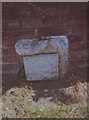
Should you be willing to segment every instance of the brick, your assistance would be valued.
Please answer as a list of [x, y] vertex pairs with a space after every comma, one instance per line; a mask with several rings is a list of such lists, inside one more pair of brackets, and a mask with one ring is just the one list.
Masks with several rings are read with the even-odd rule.
[[80, 4], [73, 4], [71, 7], [71, 15], [80, 16], [87, 16], [87, 5], [85, 3], [85, 5], [78, 3]]
[[14, 73], [18, 73], [19, 72], [19, 68], [18, 64], [2, 64], [2, 73], [4, 74], [5, 73], [9, 74]]
[[3, 22], [2, 27], [3, 31], [4, 29], [7, 30], [11, 29], [11, 30], [15, 29], [19, 29], [20, 27], [20, 25], [19, 20], [3, 20], [2, 24]]
[[15, 37], [15, 36], [17, 32], [18, 31], [9, 31], [11, 30], [7, 31], [6, 30], [2, 32], [2, 39], [8, 39], [14, 37]]
[[43, 21], [39, 18], [31, 18], [29, 19], [23, 19], [21, 20], [22, 28], [29, 28], [27, 29], [32, 28], [38, 28], [43, 26]]
[[39, 28], [38, 34], [40, 38], [40, 36], [45, 36], [56, 35], [60, 35], [60, 27], [58, 26], [56, 27], [43, 27]]
[[2, 62], [5, 63], [16, 63], [17, 61], [17, 56], [12, 56], [6, 57], [8, 56], [4, 57], [3, 55], [2, 60]]
[[69, 61], [76, 61], [85, 60], [87, 57], [87, 50], [74, 50], [76, 51], [72, 50], [74, 51], [69, 51]]
[[87, 43], [83, 43], [82, 41], [74, 41], [74, 42], [70, 44], [69, 42], [69, 48], [70, 52], [72, 50], [87, 50]]
[[85, 33], [83, 37], [83, 41], [86, 42], [87, 42], [87, 45], [89, 41], [87, 41], [88, 37], [87, 38], [87, 33]]
[[54, 7], [65, 6], [69, 6], [73, 3], [69, 2], [34, 2], [32, 6], [38, 6], [47, 7], [45, 8], [50, 7]]
[[17, 11], [15, 7], [11, 7], [9, 8], [8, 6], [7, 8], [3, 8], [2, 11], [2, 18], [5, 19], [15, 19], [19, 17], [18, 11]]
[[76, 61], [70, 61], [70, 65], [71, 65], [76, 68], [81, 67], [82, 68], [86, 67], [87, 69], [87, 59], [83, 60], [84, 59], [74, 62]]
[[64, 16], [63, 19], [62, 24], [65, 25], [75, 25], [73, 26], [80, 25], [86, 25], [87, 23], [87, 17], [79, 16]]
[[18, 5], [17, 8], [19, 18], [28, 17], [32, 17], [32, 11], [31, 7], [27, 6], [29, 5], [25, 6]]
[[[81, 60], [79, 61], [74, 62], [76, 61], [72, 62], [70, 62], [70, 67], [71, 65], [70, 69], [70, 73], [74, 73], [75, 76], [76, 74], [79, 80], [80, 78], [84, 80], [87, 80], [87, 61], [85, 60], [86, 61]], [[75, 80], [77, 79], [76, 77]]]
[[78, 35], [79, 34], [80, 35], [84, 35], [85, 33], [86, 31], [87, 33], [87, 26], [82, 24], [83, 25], [77, 25], [72, 27], [73, 30], [72, 33]]
[[11, 39], [3, 39], [2, 42], [2, 47], [14, 47], [15, 43], [15, 41]]
[[87, 31], [87, 27], [84, 25], [72, 25], [74, 26], [70, 25], [63, 25], [59, 28], [61, 29], [60, 34], [71, 35], [84, 35], [84, 32]]
[[61, 17], [48, 17], [44, 19], [45, 25], [50, 26], [54, 26], [54, 25], [58, 26], [56, 25], [61, 25]]
[[35, 32], [34, 31], [36, 30], [32, 29], [25, 30], [23, 29], [19, 29], [21, 30], [16, 30], [10, 31], [12, 30], [6, 31], [4, 31], [2, 35], [2, 38], [5, 39], [9, 39], [14, 38], [12, 39], [16, 38], [20, 38], [18, 37], [23, 38], [33, 37]]
[[87, 40], [86, 42], [83, 35], [69, 35], [68, 38], [70, 44], [71, 42], [71, 44], [78, 41], [78, 42], [82, 42], [87, 43]]
[[[16, 18], [27, 17], [31, 16], [31, 4], [33, 3], [23, 2], [18, 2], [20, 3], [15, 2], [10, 4], [9, 3], [3, 4], [3, 18], [10, 19], [14, 18], [15, 19]], [[11, 14], [11, 10], [12, 10], [14, 14]], [[7, 11], [9, 13], [4, 13]], [[15, 17], [14, 15], [15, 13]]]
[[61, 26], [60, 27], [60, 35], [69, 35], [73, 34], [73, 29], [71, 25], [63, 25]]
[[53, 7], [45, 7], [39, 6], [35, 7], [37, 6], [33, 7], [33, 15], [36, 16], [55, 16], [68, 15], [70, 12], [70, 7], [68, 6], [62, 6], [64, 5], [60, 6], [62, 5], [59, 6], [55, 7], [57, 6]]
[[14, 3], [13, 5], [13, 2], [3, 2], [2, 5], [3, 8], [8, 7], [13, 7]]
[[[39, 36], [52, 35], [68, 35], [66, 36], [75, 35], [82, 35], [83, 34], [82, 31], [83, 30], [82, 26], [77, 27], [79, 26], [75, 27], [74, 27], [70, 25], [62, 25], [58, 26], [48, 26], [39, 28], [38, 34]], [[79, 29], [79, 27], [80, 27], [80, 28]]]
[[2, 56], [11, 56], [12, 54], [12, 56], [16, 55], [15, 48], [2, 48]]

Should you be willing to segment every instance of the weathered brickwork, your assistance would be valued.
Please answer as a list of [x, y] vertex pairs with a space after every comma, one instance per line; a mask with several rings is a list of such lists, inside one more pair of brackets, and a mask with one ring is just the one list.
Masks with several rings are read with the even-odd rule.
[[2, 40], [3, 47], [2, 51], [3, 55], [3, 73], [18, 73], [20, 69], [19, 67], [19, 63], [18, 56], [14, 48], [15, 43], [20, 39], [27, 38], [33, 38], [35, 34], [35, 29], [38, 28], [38, 37], [40, 38], [43, 36], [47, 36], [64, 35], [68, 36], [69, 44], [69, 59], [70, 65], [72, 65], [77, 66], [77, 62], [81, 67], [86, 60], [87, 39], [87, 3], [60, 3], [62, 2], [56, 3], [34, 3], [36, 2], [30, 3], [25, 2], [27, 3], [20, 2], [22, 3], [7, 2], [6, 3], [2, 3], [2, 20], [3, 18], [2, 25], [2, 32], [3, 30], [2, 37], [3, 37]]

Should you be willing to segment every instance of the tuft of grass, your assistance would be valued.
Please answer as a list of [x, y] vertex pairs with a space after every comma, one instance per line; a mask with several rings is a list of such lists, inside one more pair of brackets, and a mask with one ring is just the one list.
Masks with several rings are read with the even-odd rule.
[[24, 77], [24, 73], [20, 73], [20, 77]]

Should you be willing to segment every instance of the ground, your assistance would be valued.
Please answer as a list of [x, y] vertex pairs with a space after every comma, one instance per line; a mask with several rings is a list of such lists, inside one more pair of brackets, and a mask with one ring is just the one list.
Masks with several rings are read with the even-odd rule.
[[3, 93], [2, 98], [2, 117], [5, 118], [86, 118], [88, 115], [89, 109], [87, 105], [87, 100], [88, 102], [87, 95], [87, 84], [89, 85], [87, 82], [87, 73], [85, 68], [84, 70], [84, 68], [80, 70], [77, 65], [76, 67], [75, 65], [72, 70], [70, 67], [70, 71], [66, 74], [64, 78], [59, 80], [49, 80], [43, 81], [27, 82], [25, 77], [23, 73], [20, 72], [19, 75], [14, 74], [12, 77], [4, 75], [3, 74], [2, 93]]
[[2, 115], [3, 118], [83, 118], [87, 117], [87, 82], [78, 82], [75, 84], [64, 88], [61, 86], [59, 81], [37, 81], [39, 82], [21, 83], [20, 87], [13, 87], [9, 89], [3, 94], [2, 99], [3, 102], [2, 109], [3, 112]]

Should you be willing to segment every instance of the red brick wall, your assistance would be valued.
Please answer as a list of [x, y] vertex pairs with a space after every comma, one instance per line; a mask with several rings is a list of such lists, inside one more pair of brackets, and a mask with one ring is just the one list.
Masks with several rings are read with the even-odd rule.
[[2, 12], [3, 24], [2, 22], [3, 28], [2, 27], [3, 32], [2, 37], [3, 37], [2, 41], [3, 47], [2, 52], [3, 50], [3, 73], [12, 73], [19, 72], [18, 55], [16, 54], [14, 46], [16, 42], [17, 41], [22, 38], [31, 38], [34, 36], [34, 32], [35, 28], [39, 28], [38, 33], [39, 37], [43, 36], [52, 35], [67, 35], [69, 40], [69, 59], [70, 65], [74, 65], [73, 70], [76, 65], [79, 70], [78, 66], [82, 66], [86, 59], [87, 39], [87, 3], [72, 3], [74, 2], [68, 3], [23, 3], [13, 3], [7, 2], [9, 3], [2, 3]]

